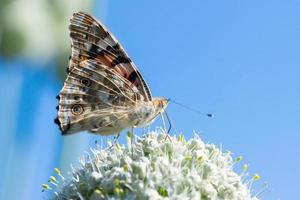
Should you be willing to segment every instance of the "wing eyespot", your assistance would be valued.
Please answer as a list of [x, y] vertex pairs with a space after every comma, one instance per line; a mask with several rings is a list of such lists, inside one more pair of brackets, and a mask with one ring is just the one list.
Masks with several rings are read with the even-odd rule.
[[91, 85], [91, 81], [87, 79], [82, 79], [81, 82], [84, 86], [89, 87]]
[[73, 115], [79, 115], [83, 113], [84, 112], [84, 108], [80, 105], [78, 104], [76, 104], [72, 106], [71, 111]]

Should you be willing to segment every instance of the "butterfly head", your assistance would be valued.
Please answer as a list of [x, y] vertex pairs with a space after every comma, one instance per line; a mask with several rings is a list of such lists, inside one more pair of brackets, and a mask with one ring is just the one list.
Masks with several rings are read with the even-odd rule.
[[152, 100], [154, 105], [156, 109], [157, 114], [158, 113], [160, 113], [164, 112], [169, 102], [169, 99], [161, 98], [155, 98]]

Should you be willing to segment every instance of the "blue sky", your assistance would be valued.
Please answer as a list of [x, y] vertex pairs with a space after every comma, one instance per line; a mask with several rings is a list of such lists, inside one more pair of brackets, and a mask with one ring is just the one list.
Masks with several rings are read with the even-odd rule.
[[[179, 1], [107, 1], [95, 3], [91, 13], [104, 23], [122, 44], [145, 78], [154, 96], [161, 96], [172, 99], [195, 109], [216, 114], [212, 120], [171, 103], [168, 108], [174, 127], [189, 139], [195, 130], [204, 141], [213, 143], [233, 152], [233, 157], [244, 156], [243, 163], [249, 163], [250, 174], [259, 173], [262, 178], [256, 185], [260, 187], [266, 181], [269, 186], [262, 199], [268, 200], [279, 199], [294, 199], [298, 196], [300, 163], [299, 155], [300, 129], [299, 117], [300, 111], [300, 55], [300, 2], [291, 0], [243, 1], [207, 1], [191, 0], [187, 2]], [[55, 73], [55, 66], [52, 62], [45, 64], [44, 68], [32, 61], [20, 58], [8, 62], [0, 56], [0, 94], [6, 94], [1, 97], [0, 111], [0, 159], [5, 164], [0, 166], [3, 175], [0, 181], [0, 199], [40, 199], [45, 197], [40, 191], [40, 187], [53, 173], [53, 168], [58, 166], [64, 173], [70, 169], [69, 163], [76, 163], [79, 156], [100, 138], [107, 138], [82, 133], [62, 138], [53, 120], [56, 114], [55, 107], [57, 103], [55, 98], [62, 85]], [[237, 172], [241, 168], [241, 164], [236, 166]], [[124, 141], [124, 133], [119, 141]], [[17, 193], [16, 188], [23, 188]], [[155, 125], [160, 124], [158, 119]]]
[[154, 96], [170, 97], [177, 101], [204, 112], [211, 112], [215, 114], [215, 119], [205, 118], [174, 104], [170, 104], [168, 111], [177, 130], [182, 131], [187, 138], [191, 136], [194, 129], [204, 140], [218, 144], [222, 144], [224, 149], [232, 150], [233, 156], [244, 155], [244, 162], [250, 163], [250, 172], [260, 174], [262, 178], [258, 185], [268, 182], [269, 186], [263, 199], [295, 199], [299, 185], [300, 173], [299, 147], [300, 137], [299, 115], [300, 111], [300, 55], [300, 24], [300, 1], [232, 1], [159, 1], [108, 1], [105, 17], [95, 9], [93, 14], [104, 21], [107, 26], [115, 35], [125, 48], [144, 76], [150, 87]]

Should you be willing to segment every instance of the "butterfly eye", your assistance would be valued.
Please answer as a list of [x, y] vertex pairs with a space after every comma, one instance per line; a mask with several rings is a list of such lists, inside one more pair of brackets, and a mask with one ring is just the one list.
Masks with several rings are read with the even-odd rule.
[[91, 84], [90, 80], [86, 79], [82, 79], [81, 82], [84, 86], [88, 86], [87, 87], [91, 85]]
[[82, 114], [84, 110], [82, 106], [77, 104], [76, 104], [74, 105], [73, 105], [71, 110], [74, 115], [78, 115]]

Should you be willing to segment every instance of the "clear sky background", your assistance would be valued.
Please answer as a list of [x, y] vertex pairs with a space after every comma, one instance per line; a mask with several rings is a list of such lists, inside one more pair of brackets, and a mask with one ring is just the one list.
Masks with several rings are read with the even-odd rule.
[[[172, 99], [195, 109], [215, 114], [215, 118], [211, 119], [189, 111], [177, 105], [170, 103], [168, 110], [173, 126], [187, 138], [191, 138], [195, 130], [205, 142], [222, 145], [223, 150], [230, 150], [234, 157], [243, 156], [243, 163], [249, 163], [249, 173], [259, 173], [262, 179], [255, 184], [259, 188], [265, 181], [269, 185], [262, 199], [267, 200], [290, 200], [297, 199], [299, 195], [300, 165], [300, 46], [300, 1], [290, 0], [249, 0], [203, 1], [197, 0], [181, 1], [175, 0], [127, 1], [96, 0], [91, 13], [104, 23], [121, 43], [137, 66], [147, 82], [154, 96], [161, 96]], [[94, 141], [107, 138], [82, 133], [62, 138], [53, 120], [56, 115], [56, 96], [63, 84], [58, 77], [56, 71], [55, 57], [49, 62], [42, 62], [21, 57], [10, 60], [0, 54], [0, 158], [1, 162], [0, 199], [45, 199], [46, 194], [41, 192], [41, 184], [47, 182], [55, 167], [59, 167], [64, 175], [70, 168], [70, 163], [76, 163], [80, 155], [94, 145]], [[53, 41], [45, 39], [59, 28], [67, 35], [67, 18], [64, 24], [53, 25], [49, 17], [57, 17], [51, 7], [45, 7], [44, 1], [32, 1], [30, 5], [22, 6], [22, 1], [16, 1], [20, 8], [19, 12], [13, 12], [18, 23], [24, 23], [32, 37], [38, 38], [36, 45], [41, 49], [32, 47], [33, 52], [38, 52], [46, 49], [46, 55], [51, 53], [51, 44], [55, 42], [64, 46], [67, 38], [55, 36]], [[70, 0], [61, 1], [57, 8], [70, 7]], [[42, 8], [46, 9], [50, 16], [38, 17], [37, 10], [46, 14]], [[67, 66], [68, 58], [67, 54], [62, 62]], [[235, 170], [240, 171], [242, 164], [238, 164]], [[119, 141], [124, 142], [124, 133]], [[67, 9], [64, 13], [68, 13], [72, 9]], [[156, 125], [162, 124], [158, 119]], [[171, 133], [176, 133], [174, 128]]]
[[[260, 174], [262, 178], [258, 185], [268, 181], [269, 186], [263, 199], [294, 199], [298, 198], [300, 174], [300, 116], [300, 2], [291, 0], [285, 1], [280, 0], [264, 1], [255, 0], [249, 1], [200, 1], [196, 0], [186, 1], [108, 1], [104, 22], [121, 42], [144, 76], [150, 87], [154, 96], [161, 96], [168, 97], [204, 112], [211, 112], [215, 114], [215, 118], [211, 119], [200, 116], [171, 103], [168, 110], [170, 114], [174, 125], [178, 131], [182, 131], [187, 138], [191, 137], [193, 130], [197, 131], [205, 141], [223, 145], [223, 148], [232, 151], [234, 156], [243, 155], [245, 162], [250, 164], [250, 172]], [[95, 8], [93, 14], [102, 18]]]

